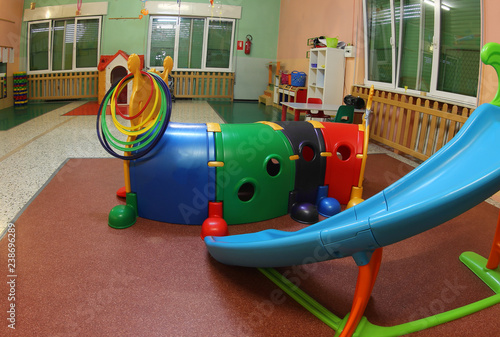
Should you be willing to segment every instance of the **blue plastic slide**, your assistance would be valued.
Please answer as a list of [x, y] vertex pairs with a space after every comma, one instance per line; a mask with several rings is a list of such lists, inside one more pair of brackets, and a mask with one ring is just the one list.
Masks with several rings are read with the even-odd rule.
[[206, 237], [205, 242], [210, 253], [215, 259], [225, 264], [254, 267], [277, 267], [304, 264], [349, 256], [353, 256], [359, 266], [366, 264], [374, 249], [392, 244], [423, 232], [457, 216], [480, 203], [500, 189], [500, 107], [490, 104], [483, 104], [475, 110], [456, 136], [430, 158], [403, 178], [371, 198], [339, 214], [296, 232], [281, 231], [272, 229], [254, 233], [222, 237]]

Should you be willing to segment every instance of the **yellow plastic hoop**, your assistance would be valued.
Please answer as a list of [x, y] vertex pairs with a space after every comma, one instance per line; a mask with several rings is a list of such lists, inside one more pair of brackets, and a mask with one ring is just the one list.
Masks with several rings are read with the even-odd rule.
[[125, 86], [132, 78], [126, 80], [119, 89], [114, 92], [111, 98], [111, 115], [115, 126], [121, 133], [126, 135], [133, 136], [140, 135], [146, 132], [153, 127], [161, 114], [157, 114], [153, 122], [143, 128], [142, 127], [151, 121], [151, 119], [156, 110], [160, 95], [159, 94], [159, 88], [157, 82], [153, 81], [155, 93], [155, 99], [153, 107], [146, 119], [145, 119], [139, 124], [135, 126], [128, 127], [121, 124], [116, 118], [115, 99], [121, 92]]
[[[150, 129], [154, 124], [149, 125], [143, 129], [141, 129], [146, 123], [150, 122], [151, 117], [155, 113], [158, 101], [159, 95], [158, 84], [153, 80], [154, 85], [155, 95], [155, 102], [153, 108], [148, 116], [139, 124], [135, 126], [127, 127], [123, 125], [116, 119], [115, 98], [117, 93], [122, 91], [124, 87], [123, 85], [117, 92], [116, 89], [111, 99], [111, 113], [113, 121], [117, 129], [122, 133], [128, 135], [138, 135], [142, 134]], [[158, 117], [159, 113], [154, 120], [155, 123]], [[124, 84], [128, 82], [128, 79]]]
[[[124, 77], [118, 84], [118, 85], [113, 92], [111, 96], [111, 108], [112, 114], [114, 110], [116, 116], [116, 97], [118, 97], [129, 81], [133, 80], [133, 76], [124, 81]], [[156, 85], [156, 88], [158, 88], [156, 82], [152, 80], [151, 81], [152, 84]], [[131, 130], [138, 127], [136, 126], [135, 126], [131, 128]], [[147, 120], [151, 117], [149, 116], [148, 116]], [[154, 112], [155, 110], [156, 109], [151, 110]], [[152, 76], [150, 75], [148, 74], [148, 76]]]

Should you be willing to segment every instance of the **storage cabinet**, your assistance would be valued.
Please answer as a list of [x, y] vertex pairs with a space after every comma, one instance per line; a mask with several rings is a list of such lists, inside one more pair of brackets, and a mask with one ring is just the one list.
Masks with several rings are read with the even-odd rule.
[[307, 98], [321, 98], [324, 104], [332, 104], [343, 105], [343, 91], [345, 68], [345, 58], [343, 50], [334, 48], [314, 48], [310, 50], [309, 69]]
[[274, 107], [281, 109], [281, 102], [289, 102], [306, 103], [307, 93], [306, 87], [297, 87], [288, 85], [284, 85], [280, 84], [279, 86], [275, 87], [274, 98]]

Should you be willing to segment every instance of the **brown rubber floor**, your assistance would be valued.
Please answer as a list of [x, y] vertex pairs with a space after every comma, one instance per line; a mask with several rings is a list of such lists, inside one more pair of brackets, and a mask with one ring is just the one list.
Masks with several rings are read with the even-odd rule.
[[[2, 280], [0, 288], [1, 319], [0, 336], [327, 336], [333, 336], [334, 332], [281, 291], [256, 269], [222, 265], [210, 257], [199, 235], [200, 227], [168, 224], [142, 219], [128, 229], [116, 230], [106, 226], [109, 209], [122, 202], [115, 197], [115, 191], [123, 185], [121, 161], [113, 159], [70, 159], [33, 201], [15, 223], [16, 269], [15, 302], [8, 302], [9, 286]], [[374, 324], [395, 325], [454, 308], [489, 296], [494, 293], [458, 260], [459, 253], [470, 250], [488, 257], [499, 210], [485, 202], [459, 217], [425, 233], [385, 248], [380, 273], [365, 315]], [[350, 257], [301, 267], [279, 268], [287, 277], [336, 315], [342, 317], [349, 312], [356, 282], [357, 267]], [[462, 319], [420, 332], [413, 336], [500, 336], [500, 304]], [[410, 171], [410, 167], [385, 155], [369, 155], [365, 183], [365, 197], [371, 196]], [[270, 228], [296, 230], [302, 227], [287, 216], [253, 224], [230, 226], [231, 235]], [[9, 303], [16, 303], [15, 332], [7, 327]], [[5, 236], [0, 243], [0, 266], [7, 266], [7, 240]], [[2, 267], [5, 281], [9, 273], [6, 267]]]

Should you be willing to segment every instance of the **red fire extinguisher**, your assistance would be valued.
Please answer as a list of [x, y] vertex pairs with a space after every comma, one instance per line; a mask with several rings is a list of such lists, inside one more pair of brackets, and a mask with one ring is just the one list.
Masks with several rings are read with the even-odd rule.
[[245, 51], [244, 49], [245, 54], [250, 54], [251, 48], [251, 43], [252, 39], [253, 39], [251, 35], [247, 35], [246, 38], [245, 47]]

